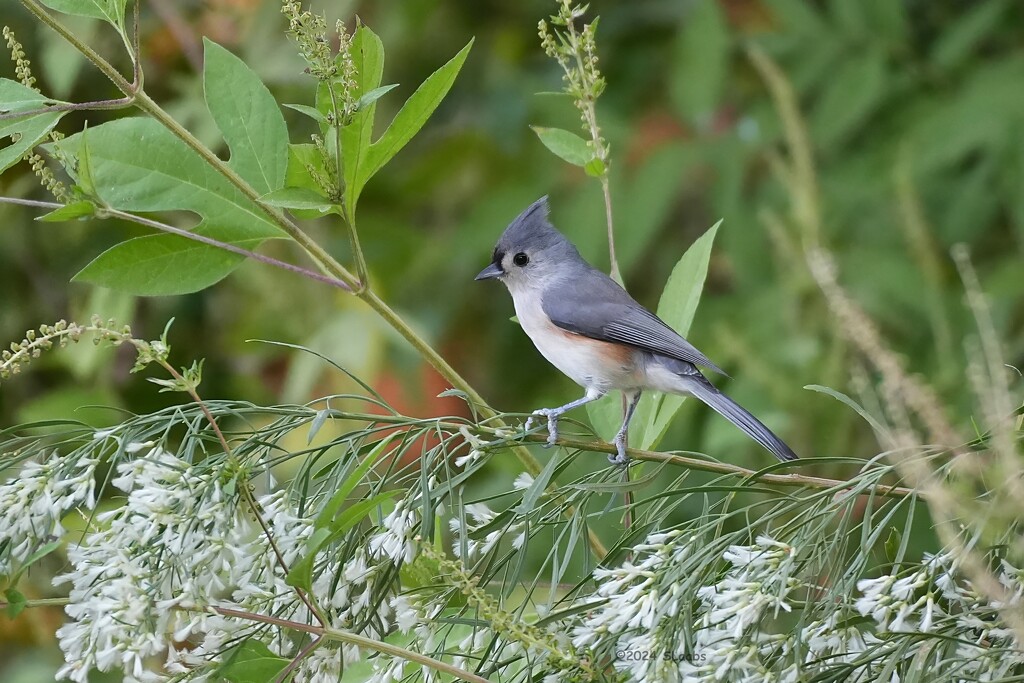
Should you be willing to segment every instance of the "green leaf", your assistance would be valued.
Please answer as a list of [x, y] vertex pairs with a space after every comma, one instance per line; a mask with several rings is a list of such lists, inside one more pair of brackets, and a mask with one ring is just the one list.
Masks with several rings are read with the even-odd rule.
[[[685, 337], [695, 314], [701, 295], [714, 239], [721, 222], [719, 221], [694, 242], [681, 258], [672, 271], [663, 291], [657, 312], [658, 316], [681, 335]], [[685, 397], [649, 392], [642, 397], [631, 421], [629, 445], [646, 450], [657, 446], [682, 403]], [[622, 419], [622, 398], [618, 391], [587, 405], [588, 415], [595, 430], [603, 439], [610, 440], [618, 430]]]
[[[49, 113], [28, 114], [24, 117], [0, 119], [0, 145], [17, 136], [18, 139], [5, 146], [0, 146], [0, 173], [15, 164], [44, 138], [63, 116], [65, 112], [47, 112]], [[50, 105], [63, 103], [45, 97], [39, 93], [15, 81], [4, 78], [0, 80], [0, 113], [6, 114], [33, 111]]]
[[327, 120], [326, 116], [324, 114], [314, 107], [300, 104], [292, 104], [286, 103], [282, 105], [316, 120], [319, 124], [326, 124]]
[[357, 176], [358, 184], [360, 188], [403, 147], [421, 128], [449, 91], [455, 80], [474, 42], [470, 40], [465, 47], [448, 62], [427, 78], [405, 103], [387, 129], [378, 140], [371, 145], [368, 151], [365, 165]]
[[529, 489], [524, 493], [522, 501], [516, 509], [516, 513], [522, 515], [528, 515], [535, 507], [537, 502], [545, 491], [559, 461], [557, 450], [552, 456], [533, 482]]
[[[190, 293], [209, 287], [225, 277], [244, 260], [243, 256], [176, 235], [160, 234], [140, 237], [117, 244], [99, 255], [74, 276], [73, 281], [82, 281], [140, 296], [168, 296]], [[243, 231], [228, 229], [210, 230], [204, 223], [192, 231], [250, 250], [256, 248], [264, 239], [246, 239]]]
[[560, 158], [576, 166], [584, 166], [594, 158], [594, 151], [583, 138], [569, 131], [562, 129], [530, 126], [547, 149]]
[[286, 580], [290, 585], [307, 589], [311, 588], [313, 566], [317, 553], [333, 538], [347, 530], [347, 524], [356, 523], [378, 504], [384, 500], [398, 493], [398, 491], [387, 492], [355, 504], [344, 513], [337, 514], [355, 488], [364, 480], [366, 474], [385, 453], [393, 438], [389, 436], [382, 439], [373, 448], [343, 481], [335, 492], [322, 507], [314, 522], [315, 533], [307, 540], [305, 555], [291, 566]]
[[820, 97], [809, 118], [813, 138], [823, 149], [837, 146], [854, 134], [858, 129], [880, 105], [885, 95], [888, 84], [887, 57], [881, 49], [866, 49], [864, 53], [844, 60], [824, 85]]
[[599, 178], [606, 174], [607, 168], [606, 164], [599, 158], [595, 157], [584, 165], [584, 171], [589, 177]]
[[[371, 174], [365, 172], [366, 160], [369, 153], [377, 98], [373, 98], [364, 106], [357, 109], [351, 120], [342, 130], [343, 175], [345, 183], [345, 209], [347, 220], [353, 224], [358, 199], [365, 184]], [[357, 70], [357, 83], [353, 95], [360, 98], [378, 90], [383, 74], [384, 48], [380, 38], [369, 28], [361, 25], [357, 28], [353, 41], [351, 54]]]
[[288, 158], [288, 132], [277, 102], [256, 74], [240, 59], [216, 43], [204, 37], [204, 93], [209, 110], [231, 151], [230, 166], [261, 194], [282, 188], [284, 182]]
[[[686, 251], [671, 273], [662, 294], [657, 311], [658, 316], [681, 335], [686, 336], [693, 320], [701, 297], [715, 237], [722, 221], [718, 221]], [[649, 449], [656, 447], [684, 401], [683, 396], [651, 394], [642, 399], [634, 419], [635, 424], [643, 426], [637, 441], [640, 448]]]
[[727, 22], [720, 4], [712, 0], [688, 4], [690, 10], [686, 15], [672, 51], [672, 68], [668, 86], [670, 98], [678, 112], [687, 120], [700, 128], [708, 128], [720, 101], [727, 73], [731, 42]]
[[327, 527], [317, 528], [306, 544], [306, 554], [292, 565], [286, 578], [286, 584], [310, 590], [312, 583], [312, 574], [317, 554], [334, 539], [341, 536], [369, 515], [377, 506], [401, 493], [398, 489], [384, 492], [370, 498], [355, 503], [341, 512], [336, 519], [332, 519]]
[[323, 506], [314, 523], [315, 528], [325, 528], [329, 526], [340, 508], [350, 494], [363, 480], [366, 474], [385, 453], [392, 440], [392, 436], [388, 436], [380, 440], [346, 478], [327, 502]]
[[63, 13], [78, 16], [100, 19], [109, 23], [123, 33], [126, 0], [40, 0], [43, 4], [52, 9]]
[[398, 84], [389, 84], [389, 85], [378, 87], [362, 95], [356, 103], [356, 110], [358, 111], [363, 109], [374, 103], [385, 94], [398, 86]]
[[806, 385], [802, 388], [809, 390], [828, 395], [851, 408], [866, 421], [867, 421], [875, 432], [877, 436], [883, 439], [887, 439], [889, 435], [888, 430], [864, 408], [851, 398], [843, 393], [825, 386], [817, 385]]
[[269, 193], [261, 197], [262, 201], [269, 205], [291, 209], [302, 209], [315, 210], [321, 213], [326, 213], [335, 208], [333, 204], [313, 190], [297, 187], [287, 187]]
[[290, 663], [290, 659], [276, 655], [270, 651], [269, 647], [261, 641], [251, 639], [243, 642], [233, 649], [227, 656], [217, 672], [217, 678], [229, 681], [231, 683], [267, 683], [276, 679], [280, 674]]
[[[96, 194], [107, 206], [126, 211], [153, 211], [188, 210], [204, 218], [194, 232], [251, 250], [265, 239], [285, 236], [265, 213], [192, 150], [156, 121], [146, 118], [124, 118], [89, 129], [87, 151]], [[241, 256], [178, 236], [164, 234], [138, 238], [114, 246], [76, 275], [75, 279], [144, 295], [179, 294], [197, 291], [223, 278], [243, 261]], [[83, 136], [79, 133], [52, 145], [65, 153], [81, 159]]]
[[964, 63], [986, 38], [997, 29], [1011, 3], [1004, 0], [990, 0], [987, 2], [975, 3], [957, 16], [956, 21], [948, 22], [948, 28], [939, 34], [929, 59], [933, 65], [944, 70], [952, 69]]
[[13, 620], [23, 611], [27, 604], [27, 599], [22, 593], [12, 586], [6, 589], [4, 593], [7, 604], [5, 611], [8, 617]]
[[68, 204], [36, 218], [35, 220], [46, 222], [58, 222], [67, 221], [93, 215], [96, 207], [90, 201], [84, 200], [73, 202]]

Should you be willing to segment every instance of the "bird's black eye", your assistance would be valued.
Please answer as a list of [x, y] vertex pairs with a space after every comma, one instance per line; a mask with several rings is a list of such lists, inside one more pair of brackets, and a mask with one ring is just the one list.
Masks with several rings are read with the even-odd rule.
[[529, 258], [524, 252], [518, 252], [513, 258], [513, 262], [516, 266], [523, 267], [529, 263]]

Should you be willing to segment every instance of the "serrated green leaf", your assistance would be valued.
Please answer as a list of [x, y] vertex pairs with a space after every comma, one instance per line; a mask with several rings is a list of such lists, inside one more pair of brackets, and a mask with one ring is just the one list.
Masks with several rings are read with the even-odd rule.
[[569, 131], [563, 129], [531, 126], [531, 128], [546, 148], [560, 158], [576, 166], [584, 166], [594, 158], [594, 152], [583, 138]]
[[731, 41], [727, 22], [719, 2], [697, 2], [690, 4], [672, 51], [672, 67], [669, 83], [669, 95], [677, 111], [689, 122], [701, 128], [709, 126], [719, 102], [726, 78]]
[[381, 137], [371, 145], [368, 151], [365, 165], [357, 176], [360, 187], [403, 148], [422, 127], [449, 91], [455, 80], [474, 42], [470, 40], [464, 48], [423, 82], [405, 103]]
[[208, 38], [204, 38], [204, 92], [207, 106], [231, 151], [230, 166], [261, 194], [282, 188], [284, 182], [288, 159], [288, 132], [277, 102], [259, 78], [241, 59]]
[[[65, 112], [47, 112], [0, 120], [0, 145], [7, 143], [10, 138], [17, 137], [17, 140], [0, 147], [0, 174], [18, 161], [44, 138], [63, 116]], [[45, 97], [39, 93], [13, 80], [0, 77], [0, 113], [4, 114], [33, 111], [59, 102]]]
[[251, 639], [245, 641], [233, 649], [226, 657], [223, 664], [217, 669], [218, 678], [233, 683], [267, 683], [275, 680], [290, 663], [290, 659], [275, 655], [266, 644], [259, 640]]
[[43, 4], [52, 9], [67, 14], [100, 19], [114, 26], [119, 32], [123, 32], [126, 0], [40, 0]]
[[[265, 213], [192, 150], [156, 121], [145, 118], [125, 118], [91, 128], [88, 132], [88, 154], [97, 196], [108, 206], [125, 211], [189, 210], [205, 218], [194, 232], [250, 250], [266, 239], [285, 236]], [[140, 294], [177, 294], [197, 291], [223, 278], [243, 261], [241, 256], [177, 236], [164, 234], [138, 238], [112, 247], [76, 275], [76, 279]], [[83, 135], [77, 134], [52, 145], [70, 156], [79, 157]], [[146, 263], [145, 269], [139, 267], [139, 259]]]
[[83, 200], [70, 203], [34, 219], [43, 222], [59, 222], [71, 220], [87, 216], [91, 216], [95, 211], [95, 206], [89, 201]]
[[336, 207], [315, 191], [298, 187], [286, 187], [262, 196], [261, 200], [265, 203], [274, 206], [292, 209], [299, 209], [314, 210], [320, 213], [327, 213]]

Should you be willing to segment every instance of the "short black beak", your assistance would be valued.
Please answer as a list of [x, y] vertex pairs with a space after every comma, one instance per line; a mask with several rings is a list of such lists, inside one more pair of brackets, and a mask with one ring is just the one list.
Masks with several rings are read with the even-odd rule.
[[505, 274], [500, 265], [496, 263], [491, 263], [475, 277], [476, 281], [497, 278]]

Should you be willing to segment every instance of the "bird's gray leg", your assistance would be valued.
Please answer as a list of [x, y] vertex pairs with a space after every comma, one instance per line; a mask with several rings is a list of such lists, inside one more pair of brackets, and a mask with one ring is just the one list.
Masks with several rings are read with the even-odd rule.
[[628, 433], [628, 427], [640, 399], [642, 391], [636, 390], [630, 398], [626, 409], [623, 422], [613, 442], [616, 447], [617, 454], [609, 454], [608, 459], [613, 464], [624, 466], [628, 463], [629, 459], [626, 453], [626, 444]]
[[557, 441], [558, 435], [557, 419], [566, 412], [580, 406], [598, 399], [604, 396], [605, 392], [595, 388], [588, 388], [584, 397], [559, 407], [553, 408], [544, 408], [535, 410], [526, 423], [525, 428], [527, 432], [532, 428], [535, 418], [540, 417], [546, 417], [548, 422], [548, 429], [549, 433], [547, 442], [552, 445]]

